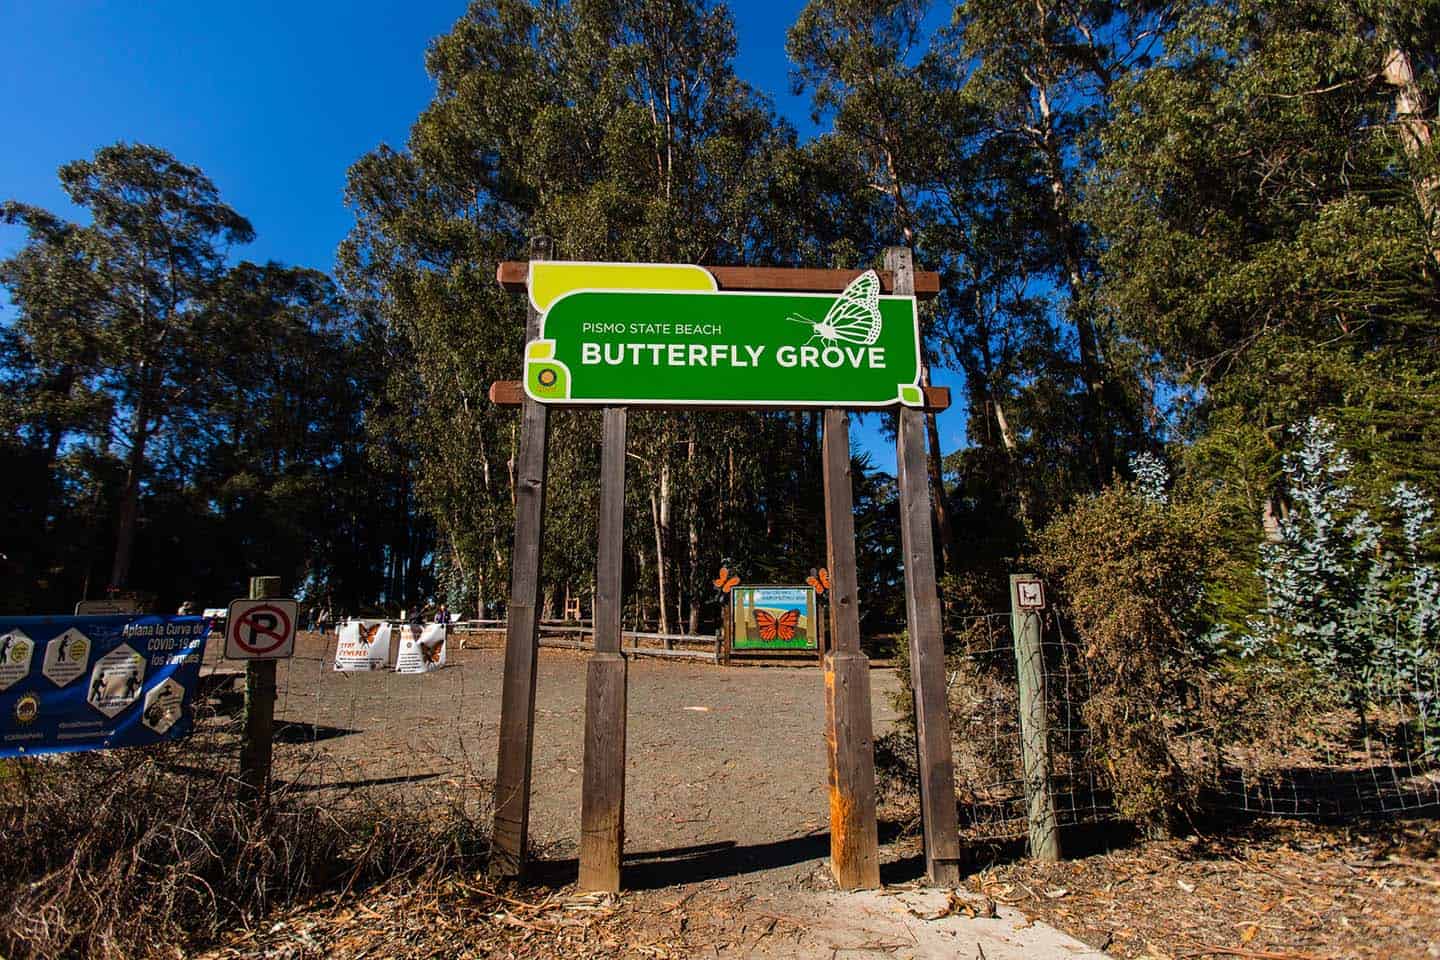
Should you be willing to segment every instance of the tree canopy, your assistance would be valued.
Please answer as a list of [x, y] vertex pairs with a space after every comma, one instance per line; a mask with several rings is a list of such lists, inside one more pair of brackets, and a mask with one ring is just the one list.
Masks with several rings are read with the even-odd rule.
[[[476, 0], [425, 54], [435, 93], [400, 145], [379, 145], [350, 167], [345, 194], [355, 225], [339, 247], [337, 275], [239, 259], [254, 230], [201, 171], [152, 146], [118, 143], [60, 169], [61, 183], [89, 220], [73, 223], [15, 200], [0, 208], [27, 240], [0, 268], [15, 318], [0, 330], [0, 419], [14, 493], [5, 504], [6, 605], [35, 610], [127, 585], [177, 599], [235, 589], [258, 550], [327, 604], [412, 606], [440, 598], [477, 613], [504, 606], [514, 499], [515, 413], [488, 401], [489, 384], [518, 376], [525, 304], [494, 283], [497, 261], [529, 258], [841, 267], [878, 266], [885, 246], [905, 244], [944, 280], [921, 318], [926, 363], [959, 375], [968, 436], [953, 450], [927, 431], [936, 539], [954, 593], [1004, 605], [993, 586], [1045, 529], [1130, 473], [1136, 453], [1168, 460], [1182, 489], [1224, 520], [1203, 578], [1213, 593], [1207, 615], [1236, 626], [1264, 603], [1258, 546], [1276, 537], [1296, 504], [1283, 467], [1309, 417], [1323, 417], [1357, 461], [1354, 510], [1386, 511], [1396, 483], [1432, 496], [1439, 490], [1440, 179], [1433, 130], [1440, 76], [1440, 2], [1273, 0], [932, 5], [918, 0], [812, 0], [787, 29], [794, 87], [808, 96], [818, 134], [805, 140], [736, 69], [737, 39], [730, 10], [709, 0]], [[709, 580], [723, 559], [750, 581], [798, 579], [824, 559], [818, 416], [809, 412], [632, 416], [626, 535], [627, 618], [671, 629], [711, 629], [716, 607]], [[554, 415], [544, 569], [551, 608], [593, 586], [598, 420], [588, 413]], [[855, 470], [868, 627], [896, 627], [900, 618], [893, 484], [857, 450]]]

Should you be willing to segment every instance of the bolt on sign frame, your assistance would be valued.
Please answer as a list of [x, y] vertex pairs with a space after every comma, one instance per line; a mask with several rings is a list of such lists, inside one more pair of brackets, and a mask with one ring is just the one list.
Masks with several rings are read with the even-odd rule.
[[588, 665], [583, 763], [579, 888], [618, 891], [623, 843], [627, 683], [620, 624], [626, 416], [628, 407], [824, 408], [822, 446], [828, 566], [831, 573], [830, 646], [824, 670], [832, 871], [844, 890], [880, 886], [869, 665], [860, 647], [848, 409], [899, 408], [897, 455], [910, 651], [919, 747], [926, 873], [933, 884], [953, 885], [959, 882], [959, 844], [924, 442], [924, 413], [948, 407], [949, 390], [922, 386], [915, 300], [938, 294], [938, 274], [915, 272], [909, 248], [887, 248], [884, 272], [552, 261], [549, 240], [532, 240], [531, 261], [499, 263], [496, 280], [507, 290], [528, 293], [524, 380], [491, 384], [490, 400], [522, 408], [516, 467], [516, 512], [490, 869], [493, 876], [518, 876], [525, 868], [531, 780], [541, 551], [550, 406], [600, 406], [603, 412], [594, 653]]

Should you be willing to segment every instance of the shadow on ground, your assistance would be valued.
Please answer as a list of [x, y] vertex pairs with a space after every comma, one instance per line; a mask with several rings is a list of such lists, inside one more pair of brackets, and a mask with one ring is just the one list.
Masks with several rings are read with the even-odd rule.
[[[683, 884], [730, 878], [798, 865], [811, 861], [828, 859], [830, 852], [830, 836], [827, 831], [758, 844], [740, 845], [732, 840], [649, 851], [628, 852], [624, 855], [622, 885], [626, 890], [652, 890]], [[535, 861], [532, 876], [537, 883], [561, 885], [573, 882], [578, 878], [578, 861], [574, 858]], [[882, 882], [893, 883], [913, 878], [908, 859], [898, 862], [905, 865], [887, 864], [882, 866]], [[901, 824], [882, 820], [879, 824], [879, 840], [883, 846], [899, 836]], [[923, 861], [921, 857], [915, 877], [923, 874]]]

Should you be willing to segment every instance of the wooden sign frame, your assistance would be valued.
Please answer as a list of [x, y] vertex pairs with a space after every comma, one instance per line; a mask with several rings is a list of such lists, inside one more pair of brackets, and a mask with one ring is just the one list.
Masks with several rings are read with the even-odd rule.
[[732, 638], [732, 649], [767, 654], [799, 653], [807, 656], [823, 645], [820, 638], [818, 625], [819, 609], [818, 594], [807, 584], [790, 584], [763, 583], [759, 584], [739, 584], [729, 593], [727, 601], [732, 608], [732, 623], [738, 623], [734, 618], [734, 611], [738, 601], [737, 592], [744, 590], [752, 591], [763, 590], [790, 590], [803, 591], [808, 595], [807, 612], [811, 632], [804, 646], [793, 645], [785, 646], [764, 646], [746, 643], [743, 647], [737, 644], [738, 638]]
[[[822, 447], [829, 596], [829, 652], [823, 652], [831, 824], [831, 869], [842, 890], [880, 887], [869, 663], [860, 646], [848, 411], [828, 406], [823, 415]], [[605, 406], [603, 413], [597, 580], [594, 608], [595, 653], [588, 664], [583, 762], [579, 886], [582, 890], [619, 891], [623, 839], [625, 779], [627, 665], [620, 646], [626, 406]], [[520, 407], [520, 434], [516, 460], [515, 531], [499, 736], [490, 872], [496, 876], [519, 876], [526, 866], [539, 620], [538, 613], [549, 423], [548, 406], [526, 397], [518, 381], [491, 384], [491, 401]], [[959, 844], [938, 595], [925, 456], [924, 416], [949, 404], [948, 391], [928, 389], [924, 408], [900, 407], [897, 458], [908, 627], [920, 765], [922, 815], [927, 876], [936, 885], [953, 886], [959, 883]], [[837, 294], [864, 271], [704, 266], [721, 290], [787, 291]], [[938, 274], [915, 271], [909, 248], [888, 247], [880, 280], [884, 292], [926, 299], [939, 293]], [[525, 293], [529, 262], [500, 262], [496, 281], [506, 290]], [[525, 344], [538, 337], [541, 314], [529, 303]], [[549, 240], [532, 240], [531, 259], [552, 260]]]

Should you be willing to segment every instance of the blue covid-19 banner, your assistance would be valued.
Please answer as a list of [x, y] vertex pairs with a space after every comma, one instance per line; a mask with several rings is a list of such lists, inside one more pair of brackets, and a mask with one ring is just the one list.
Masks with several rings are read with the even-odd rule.
[[212, 621], [200, 616], [121, 615], [0, 618], [0, 757], [142, 745], [188, 736], [192, 724], [191, 705], [194, 699], [205, 642]]

